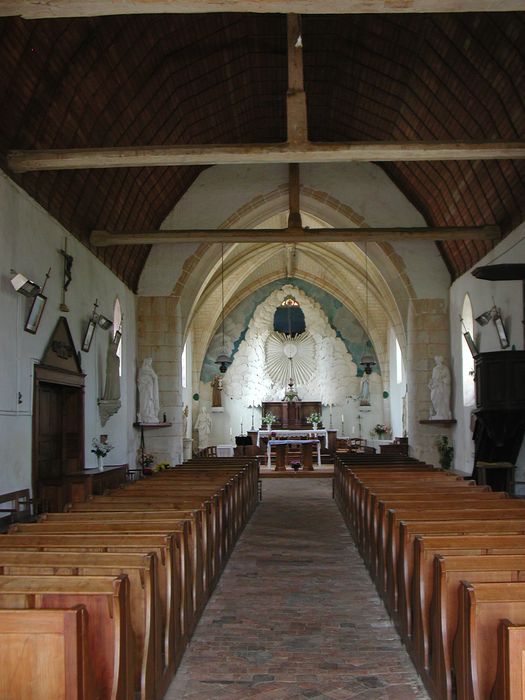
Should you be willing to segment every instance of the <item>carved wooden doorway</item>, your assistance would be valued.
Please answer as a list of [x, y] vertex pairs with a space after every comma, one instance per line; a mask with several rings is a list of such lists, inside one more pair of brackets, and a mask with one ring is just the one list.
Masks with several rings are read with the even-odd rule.
[[60, 318], [40, 364], [35, 368], [34, 387], [33, 430], [33, 492], [48, 510], [62, 510], [67, 498], [67, 477], [84, 469], [84, 375], [81, 371], [76, 351], [65, 318]]

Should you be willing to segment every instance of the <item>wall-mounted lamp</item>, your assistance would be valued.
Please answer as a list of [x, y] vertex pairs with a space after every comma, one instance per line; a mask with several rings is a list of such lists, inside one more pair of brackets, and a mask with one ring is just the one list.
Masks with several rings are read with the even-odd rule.
[[40, 286], [32, 281], [22, 274], [18, 272], [17, 274], [15, 270], [11, 270], [11, 274], [14, 275], [11, 279], [11, 283], [15, 290], [23, 295], [27, 297], [35, 297], [40, 291]]
[[501, 348], [506, 349], [510, 345], [501, 314], [495, 303], [492, 308], [482, 313], [482, 314], [475, 318], [476, 322], [481, 326], [485, 326], [492, 320], [496, 328]]
[[100, 314], [99, 313], [97, 320], [98, 325], [104, 330], [108, 330], [112, 327], [113, 323], [111, 320], [104, 316]]

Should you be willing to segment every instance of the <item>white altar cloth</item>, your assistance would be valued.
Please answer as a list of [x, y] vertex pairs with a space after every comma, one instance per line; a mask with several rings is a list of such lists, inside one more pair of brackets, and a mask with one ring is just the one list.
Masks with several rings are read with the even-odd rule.
[[257, 434], [257, 446], [260, 446], [260, 437], [274, 437], [290, 438], [290, 439], [303, 437], [306, 439], [311, 438], [316, 439], [320, 439], [324, 437], [324, 446], [328, 448], [328, 431], [325, 429], [312, 430], [303, 428], [304, 429], [290, 430], [281, 429], [275, 430], [259, 430]]
[[217, 456], [220, 457], [233, 457], [234, 455], [234, 449], [232, 445], [230, 444], [220, 444], [222, 445], [217, 445]]

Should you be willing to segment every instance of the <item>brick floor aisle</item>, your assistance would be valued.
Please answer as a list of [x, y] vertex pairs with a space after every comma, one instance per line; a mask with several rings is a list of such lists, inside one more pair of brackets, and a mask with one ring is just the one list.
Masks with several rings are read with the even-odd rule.
[[294, 479], [264, 480], [262, 501], [243, 534], [202, 617], [176, 677], [167, 692], [164, 700], [244, 700], [250, 698], [261, 700], [301, 699], [332, 700], [360, 699], [425, 700], [427, 696], [371, 582], [331, 496], [331, 479]]

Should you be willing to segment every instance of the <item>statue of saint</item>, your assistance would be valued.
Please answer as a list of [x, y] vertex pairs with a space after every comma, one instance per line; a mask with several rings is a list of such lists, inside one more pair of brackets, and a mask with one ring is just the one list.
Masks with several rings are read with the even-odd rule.
[[145, 358], [138, 374], [139, 407], [138, 422], [147, 424], [158, 423], [159, 421], [158, 415], [160, 406], [159, 399], [158, 378], [152, 367], [152, 357]]
[[183, 438], [187, 437], [188, 420], [189, 414], [189, 409], [188, 405], [185, 405], [183, 412], [182, 418], [183, 424]]
[[442, 356], [436, 356], [434, 359], [436, 364], [433, 369], [431, 379], [428, 385], [430, 390], [430, 397], [434, 414], [430, 416], [430, 419], [440, 420], [447, 420], [451, 418], [450, 402], [451, 384], [451, 377], [449, 369], [444, 365]]
[[211, 416], [208, 412], [206, 406], [203, 406], [199, 414], [194, 428], [198, 431], [199, 439], [198, 446], [200, 450], [204, 449], [209, 446], [209, 437], [211, 432], [212, 424]]
[[223, 378], [219, 375], [215, 375], [211, 383], [212, 389], [212, 407], [222, 407], [222, 398]]
[[102, 399], [104, 401], [116, 401], [120, 400], [120, 360], [117, 353], [119, 344], [112, 341], [110, 341], [108, 347], [106, 358], [106, 372], [104, 393]]
[[361, 385], [361, 389], [360, 393], [358, 397], [360, 400], [360, 406], [370, 406], [370, 394], [369, 379], [367, 374], [365, 373], [362, 378]]

